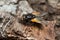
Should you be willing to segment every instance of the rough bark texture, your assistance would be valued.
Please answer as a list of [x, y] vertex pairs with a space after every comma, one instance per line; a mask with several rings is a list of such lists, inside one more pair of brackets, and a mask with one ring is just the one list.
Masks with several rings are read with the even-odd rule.
[[[3, 40], [60, 40], [60, 1], [58, 0], [0, 0], [0, 39]], [[25, 14], [29, 14], [30, 12], [30, 14], [37, 13], [34, 15], [38, 14], [40, 14], [36, 16], [40, 16], [38, 17], [43, 19], [40, 24], [38, 23], [28, 23], [30, 22], [25, 23], [27, 22], [23, 23], [22, 24], [21, 19], [24, 17], [21, 17]]]

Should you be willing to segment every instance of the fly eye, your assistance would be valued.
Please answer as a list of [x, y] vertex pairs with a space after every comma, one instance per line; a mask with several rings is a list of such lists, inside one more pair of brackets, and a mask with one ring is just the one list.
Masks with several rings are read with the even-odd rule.
[[29, 20], [35, 18], [35, 15], [31, 14], [26, 14], [28, 15], [23, 15], [23, 19]]
[[31, 19], [36, 17], [33, 15], [27, 15], [26, 18]]
[[30, 16], [25, 17], [28, 18], [32, 18], [32, 16], [28, 15]]

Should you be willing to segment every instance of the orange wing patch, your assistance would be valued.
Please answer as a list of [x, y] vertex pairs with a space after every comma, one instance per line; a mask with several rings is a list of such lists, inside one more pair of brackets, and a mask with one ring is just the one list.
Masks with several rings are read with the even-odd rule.
[[34, 12], [31, 13], [34, 15], [38, 16], [42, 13], [39, 12], [34, 11]]

